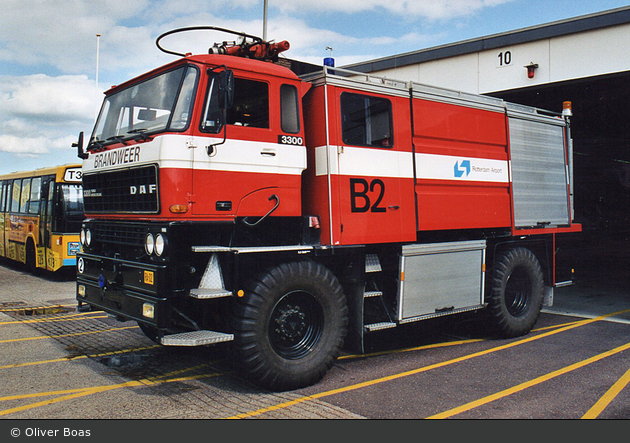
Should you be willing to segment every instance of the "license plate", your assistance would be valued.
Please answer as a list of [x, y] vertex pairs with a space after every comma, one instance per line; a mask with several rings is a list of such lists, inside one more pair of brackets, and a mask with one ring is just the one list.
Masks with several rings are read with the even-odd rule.
[[144, 274], [144, 283], [146, 284], [153, 285], [154, 283], [154, 272], [152, 271], [146, 271], [145, 269]]

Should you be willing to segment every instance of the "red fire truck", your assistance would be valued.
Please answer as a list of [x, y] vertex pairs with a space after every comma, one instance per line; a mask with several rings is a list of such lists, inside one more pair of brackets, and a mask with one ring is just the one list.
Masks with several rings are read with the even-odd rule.
[[539, 317], [541, 306], [551, 304], [554, 287], [571, 282], [556, 271], [556, 236], [582, 229], [573, 221], [571, 147], [568, 103], [563, 113], [552, 113], [488, 97], [353, 72], [328, 66], [301, 77], [275, 61], [288, 46], [237, 32], [238, 41], [215, 44], [205, 55], [178, 54], [160, 47], [161, 38], [184, 28], [161, 35], [156, 46], [179, 56], [177, 60], [108, 90], [94, 129], [84, 151], [82, 134], [76, 146], [83, 161], [83, 189], [86, 218], [81, 231], [82, 247], [77, 264], [77, 297], [80, 310], [103, 310], [124, 321], [136, 321], [147, 336], [164, 346], [200, 346], [230, 341], [239, 369], [262, 386], [276, 390], [294, 389], [320, 381], [345, 347], [361, 352], [365, 334], [426, 319], [472, 311], [482, 312], [499, 335], [510, 337], [528, 333]]

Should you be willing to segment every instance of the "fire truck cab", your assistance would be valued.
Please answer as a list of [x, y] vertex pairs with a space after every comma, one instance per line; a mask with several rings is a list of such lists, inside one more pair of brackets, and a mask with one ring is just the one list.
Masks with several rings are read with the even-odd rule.
[[216, 45], [206, 55], [188, 55], [109, 90], [86, 149], [78, 142], [79, 155], [83, 160], [83, 188], [86, 217], [81, 233], [83, 250], [77, 261], [77, 297], [80, 310], [101, 309], [124, 321], [135, 321], [152, 340], [167, 346], [199, 346], [224, 342], [231, 343], [240, 370], [270, 389], [292, 389], [318, 382], [345, 347], [361, 351], [367, 333], [425, 319], [471, 311], [485, 311], [496, 332], [504, 337], [526, 334], [537, 321], [543, 303], [552, 303], [553, 287], [570, 282], [556, 273], [556, 235], [581, 230], [573, 221], [570, 124], [568, 116], [512, 104], [497, 99], [326, 67], [302, 77], [274, 62], [289, 43], [273, 44], [243, 34], [240, 43]]

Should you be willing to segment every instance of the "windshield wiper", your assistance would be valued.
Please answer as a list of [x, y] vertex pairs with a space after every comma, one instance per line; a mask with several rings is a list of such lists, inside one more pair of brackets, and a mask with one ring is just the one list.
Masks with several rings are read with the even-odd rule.
[[136, 129], [134, 130], [128, 131], [128, 134], [138, 134], [133, 137], [134, 140], [152, 140], [152, 138], [144, 133], [148, 130], [146, 129]]
[[94, 151], [93, 146], [96, 146], [97, 150], [101, 150], [105, 148], [105, 145], [103, 141], [96, 140], [92, 140], [88, 146], [87, 149], [89, 151]]
[[117, 141], [125, 145], [129, 145], [128, 144], [121, 136], [112, 136], [107, 139], [107, 141]]

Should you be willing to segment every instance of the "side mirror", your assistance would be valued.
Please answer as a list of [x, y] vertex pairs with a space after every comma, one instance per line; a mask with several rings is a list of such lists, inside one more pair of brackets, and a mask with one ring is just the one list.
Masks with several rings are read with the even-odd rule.
[[84, 152], [83, 148], [84, 140], [84, 133], [82, 130], [79, 134], [77, 142], [72, 144], [72, 147], [77, 147], [78, 154], [77, 154], [79, 158], [83, 159], [87, 159], [89, 155], [88, 153]]

